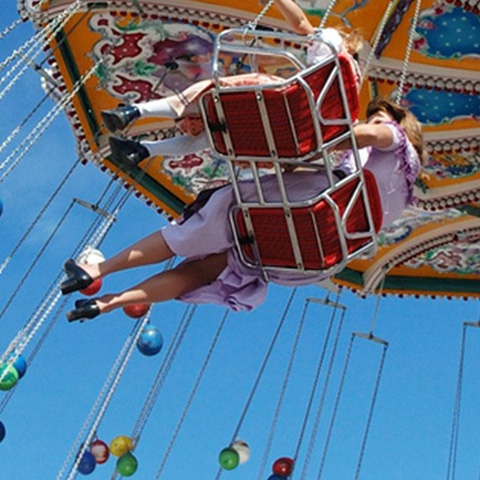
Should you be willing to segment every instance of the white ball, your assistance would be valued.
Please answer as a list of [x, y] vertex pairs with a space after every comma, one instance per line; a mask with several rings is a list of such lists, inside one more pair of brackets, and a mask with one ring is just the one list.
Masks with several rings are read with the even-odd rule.
[[247, 443], [239, 439], [236, 440], [236, 441], [232, 443], [231, 448], [235, 450], [239, 455], [239, 464], [243, 464], [245, 463], [249, 460], [250, 456], [250, 449]]
[[77, 259], [78, 263], [91, 264], [96, 264], [105, 261], [104, 255], [98, 250], [92, 247], [88, 246], [81, 252]]

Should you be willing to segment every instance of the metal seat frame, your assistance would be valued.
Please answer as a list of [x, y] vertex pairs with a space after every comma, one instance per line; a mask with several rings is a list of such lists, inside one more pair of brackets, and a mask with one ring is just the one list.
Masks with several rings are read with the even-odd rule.
[[[230, 220], [239, 257], [245, 265], [254, 268], [262, 268], [264, 276], [268, 281], [270, 272], [295, 272], [308, 274], [315, 273], [330, 276], [342, 270], [349, 261], [367, 252], [374, 255], [377, 247], [376, 236], [365, 179], [361, 166], [358, 149], [353, 131], [351, 115], [337, 50], [329, 42], [323, 39], [321, 30], [309, 37], [285, 33], [253, 30], [247, 29], [229, 29], [218, 35], [214, 46], [213, 65], [214, 87], [201, 95], [200, 105], [211, 147], [215, 154], [226, 160], [236, 202], [230, 213]], [[270, 122], [264, 99], [265, 90], [277, 89], [279, 96], [295, 82], [307, 94], [313, 121], [313, 133], [316, 137], [316, 148], [306, 154], [295, 157], [282, 157], [278, 155], [273, 132], [275, 125]], [[269, 157], [242, 155], [237, 154], [228, 127], [222, 133], [227, 151], [226, 155], [218, 150], [213, 134], [208, 126], [209, 115], [206, 103], [207, 95], [213, 98], [215, 111], [220, 122], [226, 122], [222, 95], [227, 94], [253, 92], [257, 101], [265, 136], [270, 150]], [[307, 270], [300, 248], [291, 209], [311, 207], [324, 200], [333, 209], [343, 258], [332, 267], [320, 270]], [[264, 265], [254, 241], [256, 233], [250, 216], [259, 208], [283, 209], [296, 264], [295, 268]], [[257, 60], [259, 56], [273, 56], [289, 61], [299, 69], [298, 73], [287, 79], [269, 84], [226, 86], [221, 83], [223, 73], [220, 64], [220, 56], [226, 54], [236, 54], [248, 56], [253, 70], [258, 72]], [[294, 202], [290, 201], [284, 179], [284, 167], [291, 164], [312, 170], [324, 169], [330, 186], [314, 197]], [[345, 140], [350, 140], [357, 171], [343, 179], [336, 178], [329, 153], [334, 147]], [[330, 54], [322, 61], [308, 67], [301, 56], [302, 49], [297, 49], [297, 53], [283, 50], [281, 46], [272, 46], [273, 39], [305, 46], [310, 41], [322, 42], [330, 49]], [[343, 109], [346, 114], [344, 118], [323, 118], [321, 111], [322, 103], [334, 81], [338, 82]], [[267, 201], [263, 192], [259, 165], [267, 160], [272, 163], [273, 172], [277, 179], [280, 199], [274, 202]], [[237, 166], [239, 161], [248, 162], [256, 192], [256, 201], [246, 201], [242, 196]], [[347, 232], [347, 221], [357, 201], [361, 197], [365, 206], [368, 229], [361, 232]], [[330, 63], [333, 67], [320, 92], [313, 92], [304, 78]], [[332, 194], [348, 182], [358, 182], [342, 216]], [[238, 211], [242, 214], [248, 234], [253, 241], [254, 260], [247, 258], [243, 249], [237, 221]], [[322, 137], [322, 125], [343, 125], [347, 131], [325, 142]], [[365, 244], [354, 252], [348, 252], [347, 240], [365, 239]], [[320, 254], [323, 259], [323, 251], [318, 231], [321, 227], [311, 213]], [[296, 140], [294, 121], [289, 114], [289, 123], [293, 136]]]

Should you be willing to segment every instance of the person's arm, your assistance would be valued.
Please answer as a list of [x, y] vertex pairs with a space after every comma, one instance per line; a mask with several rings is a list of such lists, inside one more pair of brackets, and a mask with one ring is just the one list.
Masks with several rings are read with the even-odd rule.
[[282, 14], [292, 29], [297, 33], [303, 35], [307, 35], [312, 34], [316, 31], [313, 26], [308, 19], [306, 15], [299, 5], [296, 4], [294, 0], [276, 0], [275, 3]]
[[[354, 133], [358, 148], [363, 148], [369, 146], [380, 149], [386, 149], [392, 145], [394, 139], [392, 131], [389, 127], [383, 124], [369, 124], [365, 123], [356, 125], [353, 128]], [[347, 139], [334, 147], [335, 150], [345, 150], [351, 148], [351, 143], [349, 139]]]

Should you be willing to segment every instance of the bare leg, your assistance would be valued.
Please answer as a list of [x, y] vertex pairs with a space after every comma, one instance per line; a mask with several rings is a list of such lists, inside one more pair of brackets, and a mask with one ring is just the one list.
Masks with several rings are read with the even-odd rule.
[[100, 278], [115, 272], [145, 265], [159, 263], [175, 255], [167, 245], [161, 232], [155, 232], [137, 242], [111, 258], [97, 264], [81, 265], [82, 268], [94, 279]]
[[223, 252], [218, 254], [214, 254], [202, 259], [182, 264], [175, 268], [151, 277], [138, 285], [132, 288], [118, 294], [107, 294], [94, 300], [102, 313], [132, 304], [145, 303], [155, 303], [173, 299], [210, 283], [215, 280], [227, 265], [227, 253]]

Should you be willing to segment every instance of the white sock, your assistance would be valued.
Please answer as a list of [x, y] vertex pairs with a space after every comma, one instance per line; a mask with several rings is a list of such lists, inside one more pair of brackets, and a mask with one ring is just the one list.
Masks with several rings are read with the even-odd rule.
[[160, 99], [146, 102], [142, 102], [134, 105], [139, 109], [140, 117], [152, 117], [173, 118], [177, 118], [177, 115], [173, 108], [169, 105], [168, 98], [164, 98]]
[[201, 132], [198, 136], [194, 137], [188, 135], [184, 135], [168, 139], [157, 141], [142, 141], [141, 144], [146, 147], [151, 155], [174, 156], [187, 155], [210, 148], [208, 138], [205, 132]]

